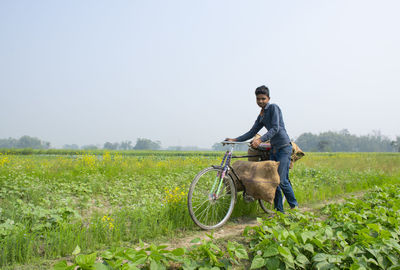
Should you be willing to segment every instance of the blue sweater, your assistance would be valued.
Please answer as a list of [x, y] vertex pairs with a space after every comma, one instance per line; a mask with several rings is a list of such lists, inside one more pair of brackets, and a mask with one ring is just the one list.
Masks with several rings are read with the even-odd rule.
[[261, 128], [264, 127], [269, 131], [260, 138], [263, 142], [270, 140], [271, 146], [274, 148], [279, 148], [290, 143], [290, 139], [286, 131], [281, 111], [278, 105], [268, 103], [265, 107], [263, 116], [259, 115], [256, 120], [252, 128], [246, 133], [236, 138], [237, 141], [245, 141], [249, 139], [254, 137]]

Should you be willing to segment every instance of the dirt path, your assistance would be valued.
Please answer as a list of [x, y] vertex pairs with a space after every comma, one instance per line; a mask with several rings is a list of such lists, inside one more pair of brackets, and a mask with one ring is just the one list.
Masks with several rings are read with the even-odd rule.
[[191, 241], [196, 238], [205, 239], [209, 239], [208, 234], [212, 234], [214, 239], [222, 239], [234, 237], [240, 237], [247, 226], [255, 226], [258, 224], [256, 218], [249, 218], [245, 219], [239, 219], [234, 222], [225, 225], [218, 229], [211, 231], [203, 231], [205, 230], [193, 232], [189, 235], [182, 238], [175, 238], [170, 240], [172, 241], [162, 244], [168, 245], [168, 249], [174, 249], [180, 247], [186, 248], [195, 245]]
[[[218, 229], [211, 231], [200, 231], [190, 232], [184, 236], [179, 238], [174, 238], [162, 243], [163, 245], [167, 245], [169, 249], [174, 249], [180, 247], [184, 247], [186, 248], [195, 245], [191, 241], [196, 238], [205, 239], [209, 239], [208, 234], [212, 233], [214, 238], [215, 239], [236, 238], [240, 238], [244, 230], [247, 226], [255, 226], [258, 224], [256, 218], [241, 218], [229, 223]], [[345, 203], [347, 198], [358, 198], [364, 195], [366, 191], [360, 191], [362, 192], [357, 192], [346, 194], [343, 196], [335, 198], [321, 202], [310, 204], [305, 204], [298, 208], [299, 211], [304, 212], [317, 212], [324, 206], [334, 203]], [[265, 215], [260, 211], [260, 216]]]

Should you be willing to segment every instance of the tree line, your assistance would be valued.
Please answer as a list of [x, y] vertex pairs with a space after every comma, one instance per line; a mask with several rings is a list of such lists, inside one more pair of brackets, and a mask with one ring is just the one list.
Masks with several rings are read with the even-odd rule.
[[350, 134], [348, 130], [346, 129], [338, 132], [323, 132], [318, 134], [306, 133], [301, 134], [294, 142], [305, 152], [400, 152], [400, 136], [397, 136], [395, 140], [391, 140], [386, 136], [382, 135], [379, 131], [375, 131], [371, 134], [358, 136]]
[[[161, 142], [157, 140], [153, 141], [153, 140], [145, 138], [137, 138], [135, 145], [129, 140], [118, 142], [106, 142], [102, 145], [88, 144], [80, 146], [76, 144], [64, 144], [62, 149], [73, 150], [102, 150], [100, 149], [109, 150], [161, 150], [162, 148]], [[19, 139], [10, 138], [6, 139], [0, 139], [0, 149], [13, 149], [11, 148], [20, 149], [28, 148], [33, 149], [50, 149], [52, 145], [48, 142], [43, 141], [35, 137], [23, 136]], [[211, 149], [206, 149], [195, 146], [170, 146], [162, 150], [177, 151], [206, 151]]]
[[0, 148], [22, 148], [43, 149], [49, 149], [50, 147], [50, 142], [43, 141], [35, 137], [31, 137], [26, 135], [19, 138], [20, 139], [10, 138], [12, 137], [5, 139], [0, 139]]
[[[294, 141], [304, 152], [400, 152], [400, 136], [397, 136], [395, 140], [392, 140], [378, 131], [375, 131], [371, 134], [358, 136], [350, 134], [348, 130], [346, 129], [337, 132], [330, 131], [317, 134], [309, 133], [303, 133]], [[155, 141], [145, 138], [138, 138], [134, 146], [132, 141], [110, 142], [106, 142], [102, 145], [89, 144], [80, 146], [76, 144], [66, 144], [61, 148], [75, 150], [94, 150], [98, 149], [117, 150], [162, 150], [160, 141]], [[18, 139], [12, 138], [4, 139], [0, 139], [0, 148], [7, 149], [13, 148], [50, 149], [51, 147], [50, 142], [44, 141], [38, 138], [25, 135]], [[171, 146], [163, 150], [182, 151], [205, 151], [210, 149], [200, 148], [196, 146]], [[226, 150], [228, 148], [223, 146], [219, 143], [212, 144], [211, 150], [218, 151]], [[247, 151], [248, 145], [239, 145], [237, 151]]]
[[[391, 140], [386, 136], [382, 135], [379, 131], [373, 131], [372, 134], [358, 136], [350, 134], [347, 129], [343, 129], [342, 131], [336, 132], [331, 131], [319, 133], [320, 134], [305, 133], [301, 134], [296, 140], [292, 140], [305, 152], [400, 152], [400, 136], [397, 136], [395, 140]], [[219, 143], [215, 143], [212, 147], [213, 150], [218, 151], [226, 150], [228, 148], [223, 146]], [[247, 145], [237, 145], [237, 151], [247, 151]]]
[[126, 140], [128, 141], [114, 142], [105, 142], [102, 147], [93, 144], [85, 145], [79, 148], [79, 146], [75, 144], [69, 145], [67, 144], [62, 147], [65, 149], [73, 149], [94, 150], [98, 149], [115, 150], [160, 150], [161, 148], [161, 142], [159, 141], [153, 141], [149, 139], [145, 138], [138, 138], [135, 145], [132, 144], [132, 141]]
[[[117, 150], [161, 150], [161, 141], [153, 141], [149, 139], [143, 138], [138, 138], [134, 146], [131, 141], [113, 142], [115, 143], [106, 142], [101, 146], [93, 144], [84, 145], [80, 146], [76, 144], [66, 144], [62, 147], [63, 149], [78, 150], [94, 150], [98, 149]], [[50, 142], [43, 141], [38, 138], [25, 135], [18, 139], [12, 138], [0, 139], [0, 148], [7, 149], [17, 148], [18, 149], [28, 148], [35, 149], [50, 149], [51, 147]]]

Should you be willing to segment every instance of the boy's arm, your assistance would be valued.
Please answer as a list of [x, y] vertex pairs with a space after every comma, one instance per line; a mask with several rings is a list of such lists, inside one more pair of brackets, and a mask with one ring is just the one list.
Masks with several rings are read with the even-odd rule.
[[279, 110], [277, 106], [276, 105], [272, 105], [274, 106], [271, 106], [271, 127], [268, 131], [267, 133], [260, 137], [261, 141], [264, 142], [269, 140], [278, 132], [280, 127], [279, 118]]
[[251, 129], [246, 133], [234, 139], [239, 142], [245, 141], [249, 139], [254, 137], [257, 133], [263, 126], [261, 122], [260, 124], [259, 118], [260, 117], [258, 117], [255, 122]]

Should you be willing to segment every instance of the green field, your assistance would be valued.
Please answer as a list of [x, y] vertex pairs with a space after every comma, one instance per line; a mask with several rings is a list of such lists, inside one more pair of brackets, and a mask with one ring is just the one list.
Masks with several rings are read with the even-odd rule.
[[[131, 246], [141, 240], [149, 241], [162, 237], [166, 238], [190, 232], [197, 229], [189, 217], [186, 206], [187, 191], [192, 179], [201, 169], [220, 162], [222, 152], [120, 152], [38, 153], [29, 152], [4, 152], [0, 156], [0, 266], [24, 264], [43, 259], [54, 259], [71, 255], [77, 245], [86, 253], [118, 246]], [[305, 157], [296, 163], [290, 175], [296, 196], [301, 206], [341, 197], [345, 194], [400, 183], [400, 154], [391, 153], [307, 153]], [[240, 197], [231, 220], [243, 216], [264, 216], [256, 204], [245, 204]]]

